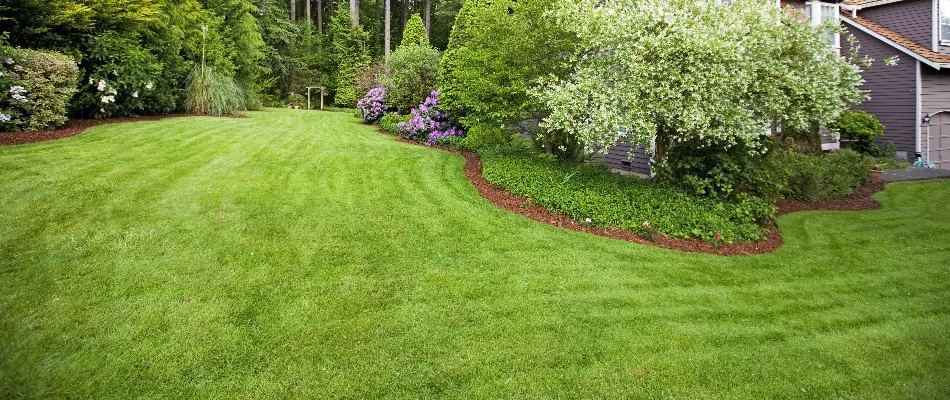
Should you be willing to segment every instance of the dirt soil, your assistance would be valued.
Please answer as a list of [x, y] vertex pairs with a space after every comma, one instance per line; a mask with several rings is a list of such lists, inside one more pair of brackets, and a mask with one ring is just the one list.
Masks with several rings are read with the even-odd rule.
[[[620, 229], [607, 229], [583, 224], [563, 215], [557, 215], [540, 206], [530, 204], [527, 198], [514, 196], [488, 182], [482, 175], [482, 165], [479, 154], [448, 147], [436, 146], [427, 146], [457, 154], [465, 158], [464, 173], [484, 199], [505, 210], [522, 215], [528, 218], [562, 228], [631, 242], [680, 251], [732, 256], [763, 254], [773, 252], [783, 245], [780, 231], [774, 223], [770, 225], [767, 237], [759, 241], [728, 244], [716, 244], [697, 239], [674, 239], [661, 235], [654, 240], [644, 239], [634, 232]], [[783, 200], [778, 203], [778, 215], [799, 211], [817, 210], [838, 211], [850, 211], [879, 209], [881, 205], [870, 197], [884, 188], [883, 182], [864, 186], [856, 190], [852, 195], [842, 199], [810, 202], [789, 201]], [[423, 145], [379, 130], [379, 133], [395, 137], [400, 141], [412, 144]]]

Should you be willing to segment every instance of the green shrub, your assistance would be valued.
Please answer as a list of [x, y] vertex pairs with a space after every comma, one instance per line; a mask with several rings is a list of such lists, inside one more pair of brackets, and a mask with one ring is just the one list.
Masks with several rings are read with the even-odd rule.
[[305, 97], [301, 94], [297, 93], [291, 93], [287, 98], [285, 102], [284, 106], [306, 107], [307, 102]]
[[61, 126], [66, 120], [67, 103], [76, 91], [78, 75], [78, 67], [72, 59], [59, 53], [22, 49], [16, 49], [3, 46], [0, 50], [0, 95], [0, 130], [35, 130]]
[[425, 28], [425, 24], [419, 14], [413, 14], [408, 20], [404, 29], [402, 38], [399, 47], [402, 47], [408, 45], [420, 45], [426, 47], [430, 47], [428, 35]]
[[743, 196], [732, 202], [721, 201], [702, 196], [691, 195], [674, 186], [611, 173], [603, 168], [587, 164], [557, 163], [535, 157], [485, 152], [482, 159], [485, 179], [515, 195], [529, 197], [536, 203], [557, 214], [563, 214], [580, 221], [590, 218], [592, 224], [603, 227], [620, 228], [636, 231], [642, 230], [643, 221], [649, 221], [651, 227], [673, 238], [698, 238], [711, 241], [718, 232], [725, 242], [762, 239], [766, 233], [761, 223], [770, 221], [776, 208], [766, 200], [750, 196]]
[[457, 16], [450, 36], [449, 45], [441, 60], [439, 75], [440, 99], [445, 111], [459, 120], [464, 127], [469, 128], [482, 124], [496, 125], [532, 117], [543, 117], [547, 112], [543, 102], [529, 95], [528, 90], [542, 78], [552, 75], [563, 77], [570, 71], [570, 64], [565, 62], [567, 55], [572, 54], [576, 39], [552, 19], [545, 17], [545, 13], [559, 2], [547, 0], [469, 0], [464, 2]]
[[730, 146], [720, 145], [704, 145], [690, 142], [676, 143], [667, 150], [667, 163], [657, 167], [658, 179], [676, 184], [694, 194], [723, 198], [733, 198], [741, 194], [748, 194], [756, 197], [779, 198], [788, 180], [788, 170], [777, 157], [780, 152], [778, 142], [766, 136], [761, 136], [758, 142], [750, 145], [741, 142]]
[[835, 130], [844, 137], [849, 138], [849, 148], [860, 153], [876, 157], [882, 155], [882, 151], [875, 143], [875, 138], [884, 135], [885, 128], [875, 116], [866, 112], [849, 110], [842, 113], [829, 127]]
[[100, 118], [152, 113], [173, 110], [179, 88], [175, 82], [165, 82], [162, 78], [163, 66], [156, 56], [139, 44], [137, 40], [111, 31], [106, 31], [90, 38], [86, 44], [86, 54], [82, 62], [87, 78], [83, 85], [84, 89], [74, 103], [81, 115], [90, 115]]
[[405, 115], [405, 116], [395, 113], [388, 113], [382, 117], [379, 123], [380, 129], [386, 132], [393, 134], [399, 134], [397, 127], [399, 123], [403, 122], [407, 122], [413, 117], [410, 115]]
[[351, 27], [349, 9], [345, 7], [339, 7], [339, 11], [334, 16], [330, 25], [332, 36], [332, 42], [338, 64], [336, 75], [336, 92], [334, 98], [334, 103], [340, 106], [351, 108], [355, 106], [357, 102], [365, 92], [359, 92], [356, 87], [357, 83], [357, 71], [371, 64], [368, 45], [369, 37], [361, 26]]
[[186, 79], [186, 94], [185, 105], [187, 110], [192, 113], [219, 116], [225, 114], [232, 114], [239, 110], [244, 109], [245, 95], [239, 85], [230, 77], [217, 73], [213, 67], [203, 67], [198, 65]]
[[440, 55], [439, 51], [431, 47], [415, 44], [409, 44], [398, 47], [389, 57], [390, 75], [382, 78], [383, 83], [387, 89], [387, 104], [402, 112], [407, 112], [414, 107], [422, 104], [430, 93], [436, 89], [436, 81], [438, 74]]
[[471, 151], [472, 149], [468, 148], [465, 143], [465, 137], [461, 136], [454, 136], [448, 136], [437, 139], [435, 144], [441, 146], [452, 147], [460, 149], [465, 150]]
[[792, 152], [785, 153], [781, 160], [787, 167], [790, 172], [789, 182], [783, 193], [785, 197], [798, 200], [809, 201], [838, 198], [850, 195], [854, 189], [866, 183], [870, 169], [874, 161], [870, 158], [851, 150], [843, 150], [827, 155], [808, 155]]
[[477, 150], [489, 150], [506, 147], [511, 145], [514, 134], [499, 127], [492, 125], [482, 124], [472, 127], [468, 132], [465, 141], [467, 147]]

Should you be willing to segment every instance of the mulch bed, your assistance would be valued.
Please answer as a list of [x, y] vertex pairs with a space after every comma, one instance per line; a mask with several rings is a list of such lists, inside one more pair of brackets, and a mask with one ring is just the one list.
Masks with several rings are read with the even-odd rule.
[[[4, 132], [0, 133], [0, 146], [17, 145], [54, 140], [74, 136], [82, 133], [87, 129], [94, 126], [105, 124], [128, 122], [153, 121], [169, 118], [199, 116], [195, 114], [181, 114], [170, 114], [153, 116], [131, 117], [100, 119], [80, 119], [70, 120], [62, 127], [57, 129], [51, 130], [20, 132]], [[240, 118], [244, 118], [244, 116], [238, 115], [228, 115], [225, 117]]]
[[[514, 196], [488, 182], [482, 175], [482, 164], [479, 154], [448, 147], [436, 146], [426, 146], [458, 154], [466, 160], [463, 168], [466, 176], [484, 199], [505, 210], [522, 215], [528, 218], [562, 228], [630, 242], [686, 252], [703, 253], [730, 256], [750, 255], [770, 253], [781, 247], [783, 243], [780, 231], [775, 224], [770, 225], [767, 238], [753, 242], [742, 242], [718, 245], [698, 239], [674, 239], [662, 235], [652, 241], [642, 238], [634, 232], [620, 229], [607, 229], [586, 225], [563, 215], [557, 215], [538, 205], [529, 205], [527, 198]], [[884, 188], [884, 183], [875, 183], [859, 188], [849, 197], [842, 199], [811, 202], [780, 201], [778, 215], [799, 211], [814, 210], [849, 211], [878, 209], [881, 205], [870, 197]], [[419, 145], [419, 143], [402, 138], [384, 131], [378, 130], [382, 134], [393, 137], [402, 142]]]

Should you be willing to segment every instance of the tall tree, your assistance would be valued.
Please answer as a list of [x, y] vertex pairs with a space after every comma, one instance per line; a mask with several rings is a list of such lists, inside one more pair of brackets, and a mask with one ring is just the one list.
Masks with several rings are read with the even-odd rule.
[[305, 2], [304, 12], [307, 23], [312, 23], [311, 12], [311, 0], [304, 0]]
[[290, 20], [295, 21], [296, 21], [296, 1], [294, 0], [290, 0]]
[[384, 32], [384, 55], [387, 60], [390, 54], [391, 48], [391, 0], [385, 0]]
[[318, 34], [322, 35], [323, 33], [323, 15], [322, 11], [323, 7], [322, 0], [316, 0], [317, 2], [317, 24]]
[[425, 0], [424, 5], [424, 22], [426, 33], [427, 35], [431, 35], [431, 0]]
[[350, 10], [351, 26], [355, 27], [359, 26], [360, 14], [360, 0], [350, 0], [349, 2], [350, 6]]

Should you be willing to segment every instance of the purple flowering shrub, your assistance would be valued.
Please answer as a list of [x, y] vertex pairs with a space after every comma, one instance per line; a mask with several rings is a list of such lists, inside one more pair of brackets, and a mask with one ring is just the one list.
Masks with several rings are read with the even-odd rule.
[[446, 114], [438, 109], [438, 102], [439, 92], [436, 90], [431, 93], [422, 104], [411, 110], [412, 118], [407, 122], [398, 123], [397, 130], [401, 136], [413, 140], [422, 142], [428, 145], [436, 145], [456, 137], [464, 137], [464, 131], [448, 120]]
[[361, 112], [363, 121], [367, 123], [376, 123], [384, 116], [387, 108], [385, 103], [386, 89], [382, 87], [378, 87], [368, 91], [364, 97], [357, 102], [357, 107]]

